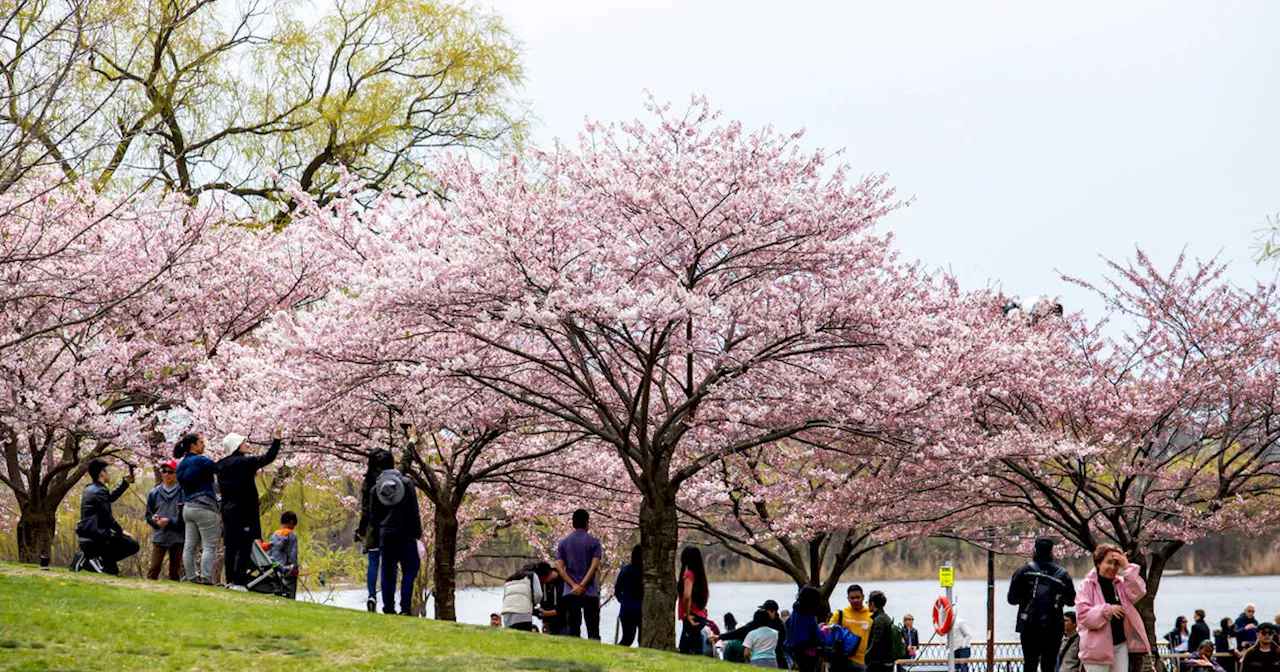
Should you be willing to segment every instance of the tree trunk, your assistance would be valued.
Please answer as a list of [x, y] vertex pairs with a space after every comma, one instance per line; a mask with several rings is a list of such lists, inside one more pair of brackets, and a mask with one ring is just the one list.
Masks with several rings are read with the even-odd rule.
[[434, 508], [433, 524], [434, 536], [433, 565], [433, 578], [434, 608], [435, 620], [456, 621], [455, 591], [456, 587], [456, 561], [459, 527], [456, 508], [437, 505]]
[[640, 632], [640, 645], [647, 648], [672, 651], [676, 649], [674, 609], [678, 590], [674, 575], [678, 543], [677, 510], [674, 489], [664, 488], [659, 493], [646, 493], [642, 499], [639, 518], [641, 537], [643, 576], [642, 624]]
[[42, 555], [52, 558], [52, 546], [56, 530], [57, 516], [57, 503], [43, 502], [31, 502], [20, 509], [20, 516], [17, 525], [18, 562], [36, 565]]
[[1145, 554], [1138, 560], [1146, 586], [1146, 595], [1134, 604], [1141, 617], [1148, 640], [1151, 644], [1151, 655], [1159, 672], [1166, 669], [1159, 657], [1156, 642], [1160, 641], [1156, 633], [1156, 618], [1154, 610], [1154, 604], [1166, 566], [1173, 555], [1183, 544], [1168, 544], [1159, 551]]

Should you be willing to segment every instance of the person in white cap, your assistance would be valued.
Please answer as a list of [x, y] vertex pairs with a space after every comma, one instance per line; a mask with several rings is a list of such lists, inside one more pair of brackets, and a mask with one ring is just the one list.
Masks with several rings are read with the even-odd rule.
[[243, 586], [247, 581], [250, 545], [262, 537], [258, 494], [255, 481], [257, 471], [272, 463], [278, 455], [281, 446], [282, 430], [278, 424], [275, 429], [270, 447], [265, 454], [257, 456], [246, 454], [247, 437], [234, 433], [228, 434], [221, 443], [226, 456], [217, 462], [219, 488], [222, 498], [223, 532], [227, 583]]

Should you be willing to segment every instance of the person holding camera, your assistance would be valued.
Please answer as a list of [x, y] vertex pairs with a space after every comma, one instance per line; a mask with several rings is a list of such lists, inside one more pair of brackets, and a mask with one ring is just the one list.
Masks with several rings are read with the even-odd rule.
[[227, 435], [221, 444], [227, 455], [217, 462], [217, 478], [222, 498], [222, 513], [226, 576], [228, 584], [243, 585], [248, 582], [249, 555], [253, 544], [262, 537], [258, 495], [255, 478], [258, 471], [272, 463], [279, 454], [282, 441], [282, 428], [277, 424], [269, 448], [264, 455], [250, 455], [246, 449], [248, 437], [233, 433]]
[[95, 458], [89, 464], [87, 470], [91, 480], [83, 492], [81, 503], [81, 517], [76, 529], [81, 552], [73, 566], [73, 572], [88, 568], [97, 572], [115, 575], [119, 574], [118, 562], [139, 552], [140, 544], [124, 531], [113, 515], [111, 504], [122, 496], [134, 479], [132, 469], [114, 490], [108, 490], [109, 477], [107, 461]]

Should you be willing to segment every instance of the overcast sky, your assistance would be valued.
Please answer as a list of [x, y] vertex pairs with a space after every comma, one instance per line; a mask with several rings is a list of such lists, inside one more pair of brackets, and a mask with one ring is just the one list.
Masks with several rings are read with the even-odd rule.
[[1097, 309], [1098, 305], [1058, 279], [1058, 271], [1096, 279], [1103, 271], [1101, 256], [1124, 259], [1138, 244], [1167, 266], [1185, 246], [1190, 256], [1229, 258], [1237, 281], [1271, 278], [1277, 267], [1252, 263], [1257, 232], [1280, 207], [1280, 2], [1071, 2], [1056, 9], [1025, 2], [875, 2], [639, 0], [477, 0], [500, 14], [523, 43], [527, 78], [524, 94], [536, 116], [534, 140], [575, 139], [585, 116], [609, 122], [644, 116], [645, 91], [682, 106], [693, 93], [707, 95], [712, 106], [752, 127], [771, 123], [783, 131], [806, 129], [808, 146], [846, 150], [843, 159], [859, 173], [887, 172], [900, 194], [915, 201], [887, 220], [906, 256], [953, 270], [968, 287], [999, 285], [1009, 293], [1062, 295], [1069, 308]]

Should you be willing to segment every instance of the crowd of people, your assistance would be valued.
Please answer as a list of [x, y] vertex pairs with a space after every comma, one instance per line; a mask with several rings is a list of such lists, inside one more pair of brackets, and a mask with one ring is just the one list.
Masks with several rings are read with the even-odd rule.
[[[1011, 580], [1007, 601], [1018, 606], [1017, 628], [1023, 649], [1024, 669], [1028, 672], [1124, 672], [1144, 670], [1143, 660], [1154, 651], [1136, 605], [1147, 593], [1137, 565], [1131, 563], [1119, 547], [1106, 543], [1096, 546], [1092, 555], [1094, 566], [1077, 588], [1066, 569], [1054, 561], [1052, 540], [1039, 539], [1032, 560], [1017, 570]], [[1177, 655], [1184, 672], [1280, 672], [1280, 654], [1276, 635], [1280, 614], [1274, 623], [1258, 623], [1255, 606], [1249, 603], [1237, 619], [1223, 618], [1217, 631], [1210, 628], [1204, 609], [1194, 611], [1194, 623], [1189, 625], [1185, 617], [1179, 617], [1165, 639], [1172, 652]], [[1074, 611], [1064, 609], [1073, 604]]]
[[[260, 543], [267, 556], [282, 569], [282, 595], [295, 598], [298, 569], [297, 514], [286, 510], [280, 517], [281, 527], [264, 542], [260, 519], [260, 502], [255, 480], [257, 472], [277, 459], [281, 446], [281, 429], [276, 427], [270, 447], [262, 455], [254, 455], [245, 435], [230, 433], [221, 442], [225, 455], [216, 462], [206, 456], [204, 436], [194, 433], [183, 436], [174, 446], [173, 458], [157, 466], [161, 480], [147, 495], [144, 519], [151, 529], [151, 555], [146, 574], [149, 579], [157, 580], [168, 558], [167, 578], [209, 585], [214, 583], [214, 566], [219, 540], [223, 545], [226, 585], [244, 586], [250, 582], [252, 545]], [[79, 550], [72, 564], [73, 571], [90, 571], [118, 575], [120, 562], [140, 552], [140, 543], [122, 528], [111, 507], [136, 480], [132, 468], [111, 490], [109, 462], [97, 458], [86, 465], [90, 481], [82, 494], [80, 519], [76, 528]]]
[[[250, 580], [253, 544], [258, 543], [287, 579], [281, 594], [295, 596], [298, 567], [297, 515], [284, 511], [279, 529], [263, 542], [255, 474], [276, 459], [282, 446], [279, 427], [264, 454], [253, 454], [245, 436], [231, 433], [222, 440], [224, 456], [216, 462], [206, 456], [203, 436], [188, 433], [175, 444], [174, 459], [159, 465], [160, 482], [147, 494], [144, 517], [152, 532], [147, 578], [158, 580], [167, 561], [167, 578], [211, 585], [217, 544], [223, 543], [227, 584], [243, 586]], [[772, 599], [764, 601], [744, 625], [725, 613], [722, 628], [708, 616], [710, 589], [701, 550], [689, 545], [680, 554], [676, 616], [681, 624], [678, 649], [683, 654], [719, 657], [757, 667], [838, 672], [892, 672], [896, 662], [918, 657], [921, 642], [910, 613], [898, 624], [887, 614], [888, 595], [853, 584], [846, 589], [847, 605], [830, 614], [817, 587], [802, 587], [788, 611]], [[1077, 586], [1067, 570], [1054, 560], [1052, 540], [1038, 539], [1032, 559], [1012, 574], [1007, 601], [1017, 607], [1017, 624], [1026, 672], [1138, 672], [1153, 648], [1136, 605], [1147, 593], [1142, 576], [1119, 547], [1104, 543], [1093, 549], [1093, 568]], [[501, 612], [491, 615], [491, 626], [577, 637], [600, 641], [600, 574], [603, 555], [601, 541], [590, 533], [590, 514], [581, 508], [572, 514], [573, 531], [558, 542], [554, 560], [528, 563], [504, 582]], [[380, 579], [383, 613], [409, 615], [419, 564], [422, 523], [414, 484], [396, 468], [392, 453], [379, 449], [370, 456], [356, 537], [368, 555], [367, 610], [376, 612]], [[1236, 619], [1224, 618], [1212, 629], [1203, 610], [1195, 610], [1192, 622], [1180, 616], [1165, 639], [1185, 672], [1280, 672], [1279, 614], [1273, 622], [1260, 622], [1251, 603]], [[120, 561], [140, 552], [140, 544], [117, 522], [111, 507], [134, 482], [133, 468], [111, 489], [108, 462], [91, 460], [76, 531], [80, 547], [72, 568], [118, 575]], [[639, 632], [644, 595], [641, 550], [637, 545], [617, 576], [614, 593], [619, 602], [620, 645], [632, 646]], [[968, 672], [973, 634], [966, 620], [956, 618], [951, 640], [959, 672]]]

